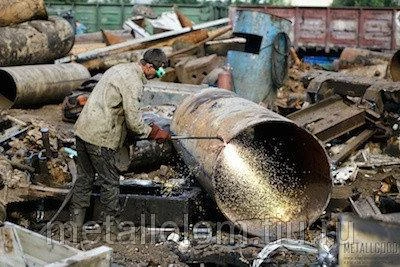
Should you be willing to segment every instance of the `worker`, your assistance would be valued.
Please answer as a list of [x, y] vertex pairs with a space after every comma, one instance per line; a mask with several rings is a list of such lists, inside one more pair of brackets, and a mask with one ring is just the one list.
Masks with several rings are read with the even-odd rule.
[[159, 49], [151, 49], [146, 51], [140, 63], [128, 63], [115, 66], [106, 71], [90, 95], [75, 125], [78, 176], [73, 190], [72, 201], [72, 218], [78, 230], [82, 231], [86, 210], [89, 206], [92, 189], [96, 172], [101, 186], [100, 197], [100, 203], [103, 211], [102, 218], [104, 223], [108, 217], [111, 222], [118, 223], [119, 201], [119, 175], [115, 163], [116, 150], [124, 144], [128, 130], [135, 136], [148, 138], [160, 143], [170, 139], [170, 134], [154, 124], [148, 126], [143, 120], [139, 108], [140, 99], [143, 89], [143, 85], [147, 79], [151, 79], [164, 72], [162, 67], [166, 65], [167, 59], [163, 51]]

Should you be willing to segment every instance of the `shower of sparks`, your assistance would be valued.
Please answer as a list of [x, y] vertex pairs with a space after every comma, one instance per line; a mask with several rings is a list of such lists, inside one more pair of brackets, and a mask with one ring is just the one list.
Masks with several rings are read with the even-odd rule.
[[[295, 176], [295, 172], [290, 164], [280, 162], [273, 158], [267, 158], [264, 151], [259, 147], [254, 148], [244, 147], [240, 144], [228, 143], [223, 150], [222, 169], [220, 178], [225, 186], [219, 190], [221, 194], [220, 199], [236, 213], [235, 216], [244, 219], [248, 219], [252, 218], [265, 220], [269, 219], [286, 222], [291, 220], [301, 209], [301, 203], [297, 203], [293, 199], [297, 193], [296, 183], [293, 178], [288, 180], [282, 173], [286, 173], [289, 176]], [[237, 190], [227, 188], [228, 183]], [[239, 204], [236, 208], [234, 204]], [[282, 168], [287, 169], [282, 171]]]

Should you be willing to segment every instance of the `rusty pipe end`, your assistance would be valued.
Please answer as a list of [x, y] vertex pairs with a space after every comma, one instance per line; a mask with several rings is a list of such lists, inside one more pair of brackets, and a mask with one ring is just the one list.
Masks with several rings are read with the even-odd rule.
[[222, 151], [218, 158], [215, 170], [215, 199], [220, 209], [229, 220], [238, 224], [241, 228], [254, 235], [265, 236], [268, 227], [286, 226], [290, 224], [291, 230], [295, 232], [302, 231], [322, 214], [328, 204], [331, 195], [332, 185], [329, 160], [324, 149], [315, 137], [293, 123], [281, 121], [264, 122], [242, 132], [231, 140]]
[[398, 50], [392, 57], [390, 61], [390, 74], [392, 78], [392, 80], [396, 82], [399, 81], [400, 81], [400, 50]]
[[2, 81], [2, 85], [0, 91], [0, 107], [6, 109], [11, 108], [17, 96], [17, 86], [15, 81], [12, 75], [5, 70], [1, 69], [0, 70], [0, 81]]

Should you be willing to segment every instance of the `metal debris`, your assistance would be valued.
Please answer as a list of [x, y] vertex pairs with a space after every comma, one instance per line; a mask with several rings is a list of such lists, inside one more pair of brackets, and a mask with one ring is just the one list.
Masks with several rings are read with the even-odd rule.
[[298, 252], [310, 254], [318, 254], [318, 248], [315, 247], [312, 243], [304, 241], [305, 240], [296, 240], [285, 238], [284, 239], [280, 239], [274, 242], [268, 243], [261, 251], [257, 256], [257, 257], [253, 262], [252, 266], [255, 267], [260, 267], [263, 262], [269, 258], [272, 253], [278, 249], [282, 248], [286, 248], [286, 249]]
[[332, 172], [333, 180], [334, 184], [337, 184], [342, 185], [350, 181], [350, 182], [355, 180], [356, 176], [357, 178], [358, 169], [356, 165], [351, 165], [353, 166], [340, 167], [342, 168], [337, 169]]

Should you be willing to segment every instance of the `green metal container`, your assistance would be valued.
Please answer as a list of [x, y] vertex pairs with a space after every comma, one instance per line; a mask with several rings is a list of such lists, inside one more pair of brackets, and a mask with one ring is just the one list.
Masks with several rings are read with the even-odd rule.
[[[88, 28], [88, 32], [100, 31], [102, 29], [106, 30], [121, 29], [124, 21], [131, 16], [133, 4], [125, 3], [125, 0], [114, 0], [116, 3], [109, 3], [105, 4], [101, 3], [86, 3], [88, 0], [47, 0], [46, 2], [47, 10], [50, 15], [58, 15], [64, 12], [71, 11], [75, 18], [77, 20], [84, 24]], [[228, 7], [224, 6], [207, 4], [200, 4], [198, 5], [178, 5], [179, 9], [195, 23], [200, 23], [215, 20], [227, 16], [228, 11]], [[172, 10], [172, 5], [148, 5], [153, 9], [156, 14]]]

